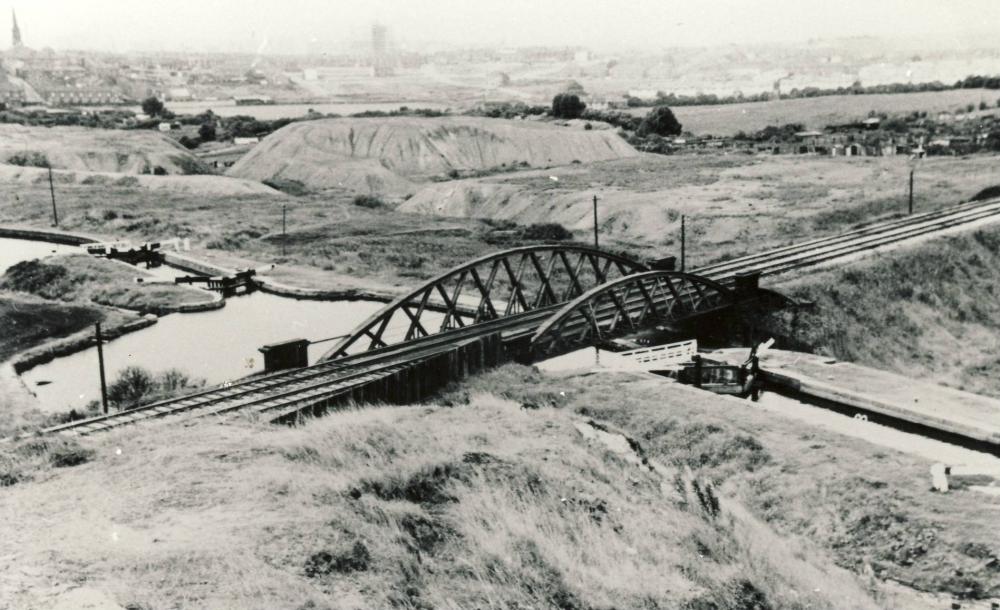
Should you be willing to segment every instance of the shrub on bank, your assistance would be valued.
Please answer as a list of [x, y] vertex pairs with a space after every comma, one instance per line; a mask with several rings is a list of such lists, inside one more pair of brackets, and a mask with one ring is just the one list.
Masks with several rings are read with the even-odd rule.
[[55, 436], [36, 437], [7, 445], [0, 450], [0, 488], [12, 486], [16, 484], [32, 480], [35, 473], [46, 468], [64, 468], [80, 465], [90, 461], [97, 455], [94, 450], [80, 445], [79, 441]]
[[560, 224], [556, 223], [536, 223], [526, 227], [523, 232], [523, 238], [528, 240], [551, 241], [560, 241], [572, 239], [573, 233]]
[[19, 262], [9, 268], [0, 283], [0, 287], [13, 291], [38, 295], [47, 298], [60, 298], [67, 290], [68, 274], [67, 269], [61, 266], [47, 264], [37, 259]]
[[981, 201], [1000, 197], [1000, 185], [995, 185], [986, 188], [980, 191], [969, 200], [971, 201]]
[[117, 379], [108, 386], [107, 392], [109, 405], [118, 410], [128, 410], [146, 404], [173, 397], [187, 390], [196, 389], [204, 385], [204, 380], [193, 380], [184, 372], [174, 369], [155, 375], [143, 368], [135, 366], [130, 366], [122, 370]]
[[18, 153], [13, 155], [8, 158], [7, 163], [14, 165], [30, 167], [37, 167], [46, 168], [50, 166], [50, 162], [45, 154], [36, 152], [31, 153]]
[[372, 195], [356, 195], [353, 200], [353, 204], [360, 207], [372, 209], [381, 208], [385, 206], [385, 202], [380, 197]]
[[559, 223], [537, 223], [526, 226], [521, 226], [511, 221], [502, 220], [488, 222], [494, 228], [482, 238], [489, 244], [509, 247], [514, 245], [535, 242], [544, 242], [565, 241], [573, 239], [573, 233]]

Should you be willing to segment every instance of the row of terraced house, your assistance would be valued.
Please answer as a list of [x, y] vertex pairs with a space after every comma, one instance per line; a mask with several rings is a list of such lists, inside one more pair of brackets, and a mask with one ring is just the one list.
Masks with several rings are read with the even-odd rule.
[[720, 151], [749, 154], [802, 154], [845, 157], [911, 155], [956, 155], [967, 154], [988, 148], [994, 149], [1000, 140], [1000, 119], [990, 114], [985, 114], [972, 121], [946, 124], [921, 122], [908, 125], [905, 131], [882, 129], [878, 118], [867, 119], [857, 126], [829, 128], [823, 131], [806, 129], [784, 137], [774, 137], [764, 140], [748, 138], [686, 136], [673, 139], [670, 147], [677, 152], [701, 152]]

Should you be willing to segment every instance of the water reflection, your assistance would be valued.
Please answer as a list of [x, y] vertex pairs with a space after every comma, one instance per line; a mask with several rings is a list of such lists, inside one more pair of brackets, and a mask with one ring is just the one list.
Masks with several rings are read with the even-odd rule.
[[[296, 338], [316, 340], [346, 333], [384, 304], [367, 301], [318, 301], [296, 300], [263, 293], [257, 293], [247, 296], [229, 299], [223, 309], [193, 314], [173, 314], [162, 317], [154, 326], [121, 337], [104, 345], [107, 378], [112, 381], [122, 369], [131, 365], [141, 366], [153, 372], [159, 372], [174, 368], [216, 384], [263, 370], [263, 363], [258, 348], [265, 344]], [[41, 408], [50, 411], [61, 411], [81, 406], [100, 397], [96, 348], [92, 348], [53, 361], [26, 371], [22, 377], [39, 399]], [[310, 346], [310, 362], [314, 361], [334, 343]]]

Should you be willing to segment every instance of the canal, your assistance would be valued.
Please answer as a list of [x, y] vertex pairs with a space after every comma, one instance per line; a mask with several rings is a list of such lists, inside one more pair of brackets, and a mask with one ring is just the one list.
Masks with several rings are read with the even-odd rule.
[[[119, 337], [104, 346], [106, 375], [110, 384], [125, 367], [138, 366], [155, 373], [176, 369], [213, 386], [263, 370], [263, 360], [258, 348], [265, 344], [300, 338], [314, 341], [344, 334], [384, 305], [380, 302], [299, 300], [256, 291], [251, 295], [229, 298], [224, 308], [203, 312], [165, 315], [155, 325]], [[23, 381], [45, 411], [57, 412], [85, 406], [88, 402], [101, 399], [96, 348], [89, 348], [29, 369], [22, 374]], [[58, 254], [80, 252], [79, 248], [41, 242], [0, 238], [0, 268], [4, 271], [16, 262]], [[136, 276], [151, 281], [163, 281], [185, 272], [162, 266], [149, 274], [136, 267]], [[331, 342], [310, 346], [310, 363], [335, 343]]]
[[56, 254], [81, 253], [82, 249], [76, 246], [57, 244], [47, 242], [8, 238], [0, 237], [0, 276], [12, 266], [22, 261], [36, 259]]

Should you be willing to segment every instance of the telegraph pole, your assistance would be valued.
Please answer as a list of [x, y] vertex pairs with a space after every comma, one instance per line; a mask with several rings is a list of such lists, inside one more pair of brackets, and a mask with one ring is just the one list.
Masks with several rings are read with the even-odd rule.
[[683, 214], [681, 217], [681, 271], [684, 272], [686, 268], [686, 218]]
[[913, 199], [914, 177], [914, 167], [911, 166], [909, 174], [909, 186], [908, 209], [908, 214], [912, 216], [913, 210]]
[[597, 208], [598, 198], [595, 194], [593, 197], [593, 216], [594, 220], [593, 224], [594, 238], [594, 245], [595, 249], [599, 248], [598, 229], [598, 213]]
[[54, 192], [53, 175], [51, 165], [48, 165], [48, 179], [50, 187], [50, 193], [52, 206], [53, 216], [53, 226], [58, 227], [58, 218], [56, 205], [56, 201]]
[[287, 206], [283, 203], [282, 212], [282, 256], [285, 256], [286, 252], [286, 210]]
[[908, 212], [912, 216], [914, 203], [914, 176], [915, 170], [920, 161], [922, 149], [911, 155], [907, 163], [909, 168]]
[[101, 389], [101, 395], [103, 411], [104, 414], [108, 414], [108, 404], [104, 362], [102, 342], [101, 325], [99, 321], [95, 325], [97, 348], [99, 363], [99, 370]]

